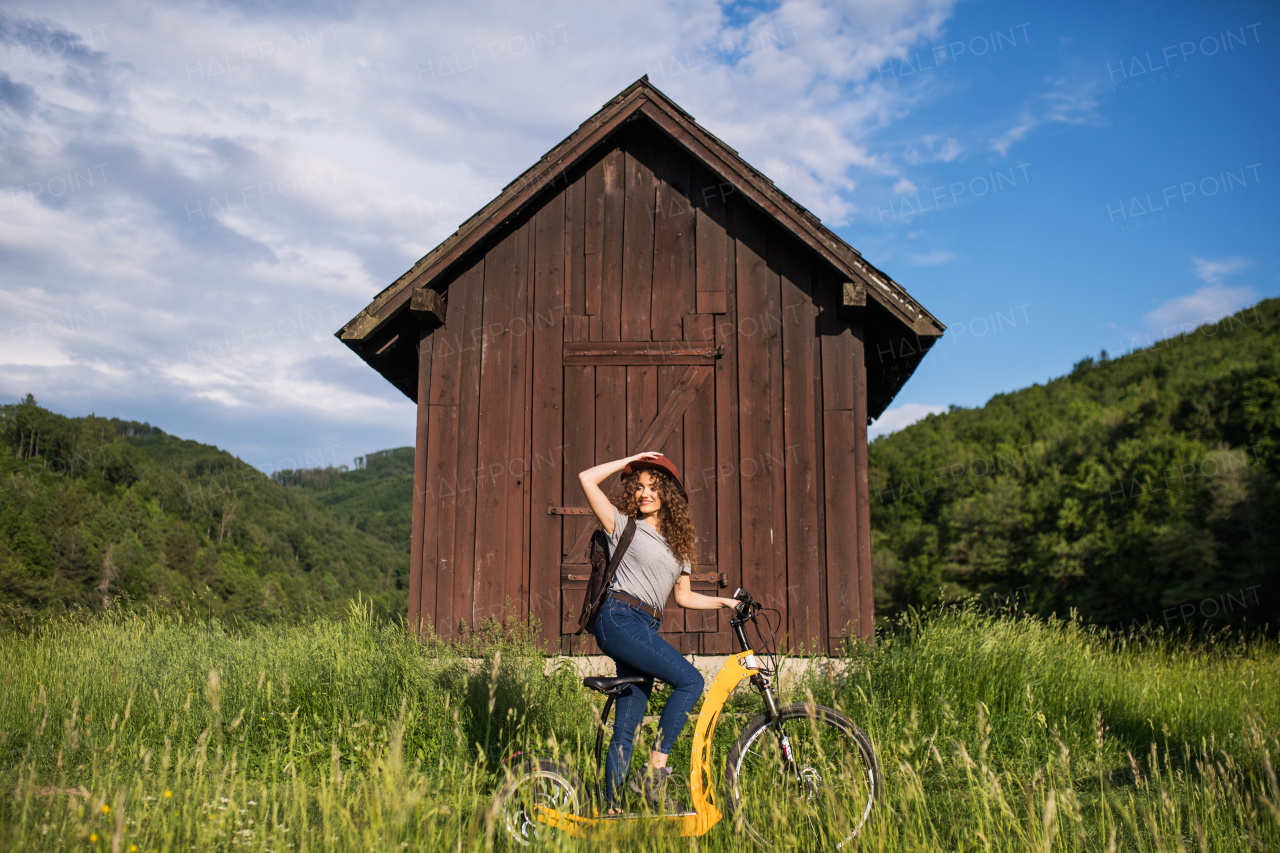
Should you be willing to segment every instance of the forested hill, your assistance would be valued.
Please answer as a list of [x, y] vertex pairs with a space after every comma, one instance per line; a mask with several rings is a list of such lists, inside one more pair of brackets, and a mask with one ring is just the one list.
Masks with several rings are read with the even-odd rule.
[[1083, 359], [1067, 376], [993, 398], [980, 409], [953, 408], [870, 444], [873, 543], [879, 613], [976, 593], [994, 605], [1013, 600], [1037, 612], [1067, 614], [1073, 608], [1090, 621], [1121, 627], [1150, 623], [1167, 627], [1280, 622], [1280, 300], [1270, 299], [1215, 323], [1116, 358]]
[[307, 494], [281, 485], [223, 450], [172, 436], [150, 425], [95, 417], [69, 418], [44, 410], [29, 396], [24, 403], [0, 407], [0, 603], [14, 613], [56, 610], [76, 605], [99, 608], [119, 594], [137, 601], [193, 608], [197, 613], [259, 621], [308, 613], [339, 613], [360, 592], [387, 615], [404, 612], [407, 599], [408, 548], [396, 536], [381, 528], [360, 530]]
[[362, 465], [352, 470], [345, 466], [283, 471], [273, 475], [276, 481], [310, 495], [327, 507], [335, 516], [380, 539], [395, 545], [407, 555], [410, 548], [414, 458], [414, 447], [404, 447], [371, 453], [361, 459]]
[[[994, 398], [980, 409], [954, 408], [870, 444], [873, 543], [878, 614], [977, 594], [993, 606], [1013, 602], [1035, 612], [1067, 614], [1073, 608], [1090, 621], [1114, 626], [1280, 623], [1280, 300], [1268, 300], [1231, 317], [1118, 358], [1085, 358], [1067, 376]], [[204, 612], [262, 620], [312, 611], [333, 612], [360, 591], [387, 613], [403, 613], [406, 604], [413, 452], [407, 447], [368, 455], [362, 467], [279, 472], [271, 479], [218, 448], [179, 439], [146, 424], [51, 414], [29, 400], [0, 409], [0, 604], [39, 611], [79, 604], [95, 608], [119, 593], [144, 602], [192, 602]]]

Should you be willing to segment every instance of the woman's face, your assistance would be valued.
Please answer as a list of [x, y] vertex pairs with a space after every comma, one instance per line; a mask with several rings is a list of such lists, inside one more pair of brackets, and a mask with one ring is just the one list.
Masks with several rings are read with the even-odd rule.
[[657, 478], [648, 472], [640, 472], [635, 494], [639, 512], [643, 517], [657, 512], [661, 507], [661, 500], [658, 490]]

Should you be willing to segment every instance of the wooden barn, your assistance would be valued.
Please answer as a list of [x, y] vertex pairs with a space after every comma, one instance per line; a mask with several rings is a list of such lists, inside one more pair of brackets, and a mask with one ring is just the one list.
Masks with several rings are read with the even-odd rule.
[[[594, 652], [590, 637], [571, 638], [587, 575], [586, 548], [594, 522], [576, 478], [579, 470], [642, 450], [661, 450], [683, 471], [698, 535], [699, 560], [693, 588], [708, 591], [742, 586], [781, 611], [788, 648], [818, 653], [836, 651], [845, 636], [868, 635], [874, 626], [866, 426], [887, 407], [944, 327], [899, 286], [643, 78], [619, 94], [378, 296], [336, 334], [363, 359], [418, 405], [409, 617], [448, 638], [487, 619], [537, 619], [548, 651]], [[686, 612], [670, 605], [662, 628], [684, 653], [717, 654], [732, 651], [726, 612]]]

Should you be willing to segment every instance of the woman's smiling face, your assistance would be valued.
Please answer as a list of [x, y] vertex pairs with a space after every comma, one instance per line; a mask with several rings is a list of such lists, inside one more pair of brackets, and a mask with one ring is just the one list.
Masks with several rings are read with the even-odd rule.
[[658, 512], [662, 504], [658, 488], [657, 477], [646, 471], [639, 474], [635, 495], [640, 514], [646, 516]]

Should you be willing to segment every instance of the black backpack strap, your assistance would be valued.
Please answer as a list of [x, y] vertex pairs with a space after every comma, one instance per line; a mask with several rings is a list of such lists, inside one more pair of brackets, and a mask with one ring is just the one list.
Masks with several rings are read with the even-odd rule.
[[630, 517], [621, 537], [617, 547], [608, 565], [605, 575], [604, 591], [606, 596], [621, 560], [628, 548], [636, 532], [636, 520]]

